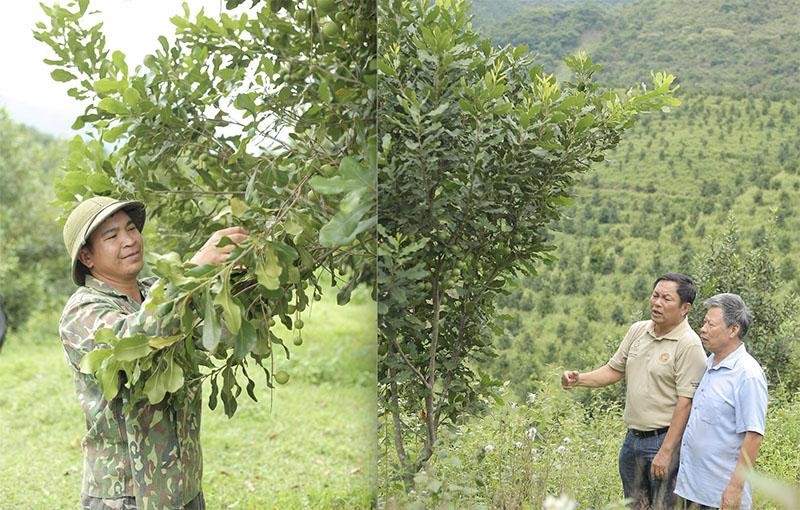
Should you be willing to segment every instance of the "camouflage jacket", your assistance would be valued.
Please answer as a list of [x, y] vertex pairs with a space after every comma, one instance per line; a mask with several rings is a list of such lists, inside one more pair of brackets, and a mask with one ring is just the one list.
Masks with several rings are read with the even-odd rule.
[[122, 412], [127, 400], [127, 389], [123, 386], [115, 399], [106, 401], [94, 376], [81, 373], [79, 367], [81, 358], [88, 352], [99, 347], [93, 340], [96, 331], [109, 326], [119, 338], [140, 333], [151, 335], [167, 334], [145, 309], [149, 289], [158, 279], [152, 278], [141, 280], [139, 286], [145, 302], [141, 305], [98, 279], [87, 276], [85, 286], [78, 289], [68, 300], [60, 320], [59, 330], [68, 363], [74, 372], [78, 398], [86, 419], [87, 431], [82, 442], [84, 455], [83, 494], [100, 498], [135, 497], [138, 509], [164, 509], [181, 508], [196, 496], [201, 489], [202, 469], [202, 456], [199, 438], [202, 401], [200, 384], [185, 385], [180, 400], [169, 395], [158, 405], [151, 405], [145, 401], [137, 404], [128, 412]]

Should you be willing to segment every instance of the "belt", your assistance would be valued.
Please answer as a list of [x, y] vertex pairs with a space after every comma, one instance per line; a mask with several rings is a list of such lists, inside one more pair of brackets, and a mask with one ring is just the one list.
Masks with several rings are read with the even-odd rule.
[[658, 429], [647, 431], [643, 431], [632, 429], [628, 429], [637, 437], [643, 438], [646, 437], [652, 437], [660, 435], [666, 433], [670, 427], [664, 427]]

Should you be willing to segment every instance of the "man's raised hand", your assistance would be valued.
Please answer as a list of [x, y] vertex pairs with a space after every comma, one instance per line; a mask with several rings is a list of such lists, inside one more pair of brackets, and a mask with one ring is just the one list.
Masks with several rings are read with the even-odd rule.
[[[248, 238], [248, 232], [242, 227], [236, 226], [219, 230], [213, 233], [203, 246], [192, 258], [189, 262], [197, 265], [214, 264], [218, 264], [226, 261], [236, 246]], [[224, 237], [227, 237], [234, 243], [223, 246], [217, 246]]]
[[562, 377], [561, 382], [563, 389], [571, 389], [577, 385], [579, 372], [575, 371], [564, 371]]

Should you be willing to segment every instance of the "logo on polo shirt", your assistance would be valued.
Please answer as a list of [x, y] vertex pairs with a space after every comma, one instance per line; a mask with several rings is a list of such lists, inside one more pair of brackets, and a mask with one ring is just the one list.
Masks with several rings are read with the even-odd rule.
[[665, 364], [669, 362], [670, 358], [670, 354], [668, 353], [661, 353], [659, 357], [659, 361], [663, 364]]

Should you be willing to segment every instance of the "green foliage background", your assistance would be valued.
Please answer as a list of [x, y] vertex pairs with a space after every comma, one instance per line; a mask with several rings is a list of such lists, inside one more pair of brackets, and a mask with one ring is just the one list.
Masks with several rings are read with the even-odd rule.
[[[375, 465], [375, 305], [369, 296], [369, 289], [362, 286], [355, 290], [350, 304], [344, 308], [336, 304], [334, 289], [302, 315], [306, 323], [304, 345], [293, 350], [292, 360], [278, 360], [278, 367], [291, 373], [290, 382], [274, 392], [257, 389], [259, 403], [245, 399], [233, 419], [226, 417], [222, 408], [203, 411], [201, 438], [204, 456], [203, 487], [208, 509], [369, 509], [374, 495]], [[3, 425], [0, 446], [0, 510], [34, 509], [67, 510], [78, 508], [83, 462], [80, 443], [86, 423], [75, 396], [73, 379], [54, 326], [61, 308], [35, 313], [27, 324], [10, 333], [0, 358], [0, 421]]]
[[57, 306], [72, 287], [67, 268], [69, 263], [65, 254], [60, 228], [55, 220], [57, 213], [48, 204], [54, 198], [52, 183], [67, 152], [66, 144], [62, 141], [19, 124], [10, 119], [5, 109], [0, 108], [0, 168], [3, 172], [0, 187], [0, 260], [0, 300], [3, 304], [10, 328], [23, 326], [32, 312], [39, 309]]
[[[770, 387], [768, 427], [757, 468], [767, 474], [800, 486], [797, 428], [800, 412], [797, 405], [800, 350], [797, 325], [799, 196], [800, 180], [800, 106], [796, 83], [798, 11], [794, 2], [782, 1], [768, 4], [731, 1], [689, 2], [674, 0], [571, 5], [555, 1], [520, 2], [475, 1], [473, 22], [497, 44], [528, 44], [548, 71], [564, 78], [563, 56], [584, 48], [602, 68], [597, 77], [616, 85], [644, 79], [646, 70], [669, 70], [680, 78], [682, 105], [668, 114], [643, 117], [614, 151], [576, 184], [573, 203], [550, 233], [556, 261], [538, 265], [536, 275], [518, 278], [508, 296], [500, 298], [501, 313], [507, 315], [502, 332], [492, 335], [500, 356], [477, 365], [506, 382], [502, 401], [483, 417], [470, 419], [441, 435], [442, 449], [417, 481], [422, 490], [404, 500], [408, 504], [495, 507], [539, 506], [548, 495], [568, 494], [586, 508], [616, 508], [623, 495], [615, 465], [624, 427], [621, 412], [622, 384], [599, 390], [582, 390], [567, 394], [558, 387], [562, 368], [589, 370], [607, 362], [632, 321], [648, 318], [647, 298], [657, 275], [667, 271], [685, 271], [699, 278], [702, 290], [690, 320], [698, 328], [703, 298], [723, 290], [741, 293], [754, 310], [762, 331], [753, 330], [746, 342], [768, 372]], [[754, 509], [780, 508], [763, 493], [757, 493]], [[538, 438], [532, 443], [524, 433], [536, 426]]]
[[522, 274], [532, 274], [535, 263], [551, 260], [548, 225], [560, 218], [577, 177], [603, 159], [640, 115], [681, 104], [673, 98], [672, 75], [654, 72], [651, 87], [637, 86], [621, 93], [596, 81], [593, 74], [600, 68], [583, 52], [565, 60], [573, 74], [567, 82], [557, 84], [523, 47], [497, 49], [468, 26], [467, 4], [457, 2], [393, 1], [380, 11], [379, 36], [390, 42], [380, 54], [379, 125], [382, 163], [379, 175], [379, 200], [384, 214], [380, 218], [378, 270], [379, 302], [379, 407], [392, 434], [382, 439], [395, 445], [397, 464], [386, 458], [387, 471], [381, 480], [387, 487], [397, 465], [408, 489], [435, 450], [439, 427], [458, 424], [484, 407], [480, 397], [495, 384], [475, 366], [496, 355], [490, 336], [496, 322], [495, 298], [507, 292], [507, 282]]
[[[565, 0], [530, 2], [477, 0], [472, 10], [482, 16], [473, 22], [498, 43], [527, 43], [548, 72], [563, 73], [562, 55], [584, 47], [603, 68], [599, 77], [617, 85], [645, 79], [641, 71], [667, 69], [680, 77], [683, 106], [666, 115], [656, 115], [639, 122], [614, 153], [576, 186], [576, 199], [552, 235], [558, 259], [551, 266], [540, 266], [538, 275], [523, 280], [501, 304], [513, 317], [493, 339], [501, 349], [500, 358], [482, 367], [510, 382], [504, 402], [486, 418], [442, 435], [445, 453], [434, 461], [427, 487], [474, 499], [476, 491], [517, 502], [513, 486], [486, 485], [492, 478], [475, 479], [475, 472], [496, 473], [499, 480], [511, 480], [498, 452], [515, 452], [519, 433], [547, 417], [553, 425], [541, 446], [556, 450], [568, 432], [587, 434], [557, 467], [553, 450], [539, 463], [512, 465], [554, 475], [534, 487], [538, 495], [568, 490], [590, 505], [620, 497], [614, 466], [621, 418], [615, 404], [598, 405], [618, 398], [623, 388], [577, 394], [583, 408], [567, 411], [574, 403], [556, 390], [558, 365], [586, 369], [605, 363], [631, 321], [647, 316], [645, 298], [656, 275], [667, 270], [696, 271], [713, 246], [720, 246], [732, 212], [740, 241], [736, 256], [745, 257], [761, 246], [774, 267], [772, 296], [779, 302], [797, 292], [800, 171], [800, 106], [796, 76], [800, 43], [793, 28], [800, 25], [795, 1], [747, 2], [741, 0], [600, 2], [591, 7]], [[54, 319], [38, 309], [62, 303], [71, 288], [55, 213], [43, 205], [52, 198], [51, 186], [67, 144], [17, 124], [0, 112], [0, 165], [4, 171], [0, 195], [0, 291], [13, 326], [22, 327], [31, 312], [34, 322]], [[796, 425], [800, 415], [794, 395], [773, 392], [768, 435], [758, 464], [768, 472], [800, 483]], [[301, 359], [292, 375], [320, 382], [352, 370], [332, 362], [338, 355], [321, 349], [317, 359]], [[51, 351], [42, 370], [5, 369], [37, 383], [23, 394], [37, 400], [41, 386], [63, 391], [64, 381], [39, 383], [37, 377], [64, 360]], [[219, 425], [220, 454], [231, 455], [231, 462], [242, 462], [233, 452], [244, 449]], [[48, 332], [28, 326], [22, 336], [11, 336], [9, 342], [46, 338]], [[43, 411], [39, 430], [49, 430], [61, 417]], [[529, 392], [537, 392], [540, 406], [528, 411], [521, 407]], [[165, 240], [145, 231], [150, 247], [162, 241], [175, 246], [180, 239]], [[797, 337], [789, 322], [783, 331], [789, 341]], [[230, 477], [221, 470], [210, 473], [222, 483]], [[3, 458], [2, 467], [18, 465], [21, 460]], [[797, 375], [797, 364], [782, 376], [790, 380]], [[52, 447], [66, 451], [70, 437]], [[291, 431], [306, 430], [303, 423], [293, 422]], [[340, 350], [343, 344], [335, 334], [329, 338]], [[316, 349], [307, 342], [299, 352]], [[488, 443], [495, 447], [493, 454], [485, 454]], [[342, 395], [332, 388], [331, 401]], [[439, 473], [451, 479], [441, 485]], [[72, 401], [62, 407], [77, 411]], [[560, 408], [563, 418], [551, 419]], [[37, 441], [33, 435], [20, 442]]]
[[[524, 16], [537, 9], [547, 9], [568, 10], [566, 9], [597, 6], [610, 7], [626, 3], [631, 0], [593, 0], [589, 1], [583, 0], [507, 0], [485, 1], [477, 0], [472, 3], [471, 9], [475, 16], [474, 23], [482, 28], [482, 31], [488, 34], [483, 28], [506, 20]], [[537, 26], [539, 30], [547, 30], [549, 27]]]
[[[55, 200], [63, 214], [85, 195], [104, 194], [138, 198], [147, 202], [149, 219], [144, 233], [148, 252], [173, 250], [181, 253], [148, 259], [150, 269], [178, 287], [199, 276], [181, 264], [215, 229], [243, 223], [251, 232], [248, 260], [240, 260], [251, 272], [231, 286], [231, 261], [214, 290], [220, 300], [199, 296], [209, 319], [220, 311], [229, 325], [256, 300], [242, 294], [257, 287], [274, 312], [256, 321], [234, 357], [248, 355], [257, 334], [281, 350], [269, 372], [287, 371], [291, 381], [273, 394], [271, 377], [258, 374], [258, 388], [241, 370], [220, 393], [225, 405], [205, 413], [203, 436], [206, 456], [205, 488], [210, 508], [369, 508], [374, 484], [374, 306], [369, 289], [356, 284], [370, 280], [370, 240], [375, 221], [374, 100], [374, 3], [353, 1], [319, 2], [253, 1], [251, 10], [214, 19], [188, 10], [172, 18], [177, 39], [159, 38], [159, 46], [139, 67], [105, 44], [105, 38], [86, 0], [45, 8], [47, 22], [36, 24], [35, 36], [52, 47], [52, 79], [71, 84], [70, 97], [89, 100], [73, 127], [84, 131], [68, 142], [53, 140], [2, 117], [2, 251], [0, 296], [8, 303], [14, 327], [0, 359], [5, 373], [2, 422], [20, 434], [4, 436], [0, 508], [39, 507], [72, 508], [77, 500], [82, 470], [79, 443], [84, 425], [56, 333], [59, 312], [72, 290], [56, 210], [47, 205]], [[244, 388], [258, 401], [235, 403]], [[32, 444], [39, 463], [30, 461], [31, 448], [14, 448], [20, 444]], [[322, 309], [318, 322], [308, 318], [309, 310]], [[193, 332], [194, 320], [182, 322], [183, 331]], [[284, 340], [295, 344], [284, 355]], [[284, 257], [287, 245], [299, 251]], [[352, 299], [352, 306], [344, 310], [339, 304]], [[217, 389], [206, 383], [206, 396]], [[324, 259], [325, 270], [314, 271]], [[167, 305], [158, 314], [169, 315]]]
[[701, 2], [689, 0], [623, 0], [615, 2], [575, 2], [559, 0], [539, 0], [500, 2], [474, 0], [472, 9], [475, 24], [498, 44], [526, 44], [539, 55], [543, 64], [554, 63], [550, 71], [566, 71], [559, 65], [561, 57], [580, 47], [586, 50], [605, 69], [597, 76], [604, 81], [621, 86], [648, 78], [648, 69], [667, 69], [678, 77], [686, 91], [730, 95], [735, 97], [762, 96], [790, 98], [797, 97], [800, 87], [796, 79], [800, 41], [796, 36], [796, 27], [800, 22], [800, 14], [795, 0], [712, 0]]
[[[519, 281], [519, 286], [504, 302], [515, 314], [498, 340], [502, 347], [526, 357], [515, 361], [507, 357], [498, 360], [498, 372], [520, 373], [513, 381], [532, 381], [547, 362], [586, 368], [606, 361], [631, 322], [648, 316], [646, 299], [656, 275], [673, 269], [696, 274], [700, 261], [713, 244], [721, 244], [730, 214], [734, 214], [741, 255], [755, 247], [769, 248], [768, 258], [777, 270], [771, 275], [775, 298], [784, 299], [799, 289], [797, 277], [797, 192], [800, 188], [797, 163], [800, 158], [795, 140], [800, 129], [800, 104], [791, 100], [773, 101], [761, 98], [739, 100], [720, 96], [690, 95], [672, 114], [644, 119], [612, 155], [577, 187], [576, 200], [554, 235], [558, 260], [553, 265], [541, 268], [537, 276]], [[787, 119], [779, 128], [777, 118]]]
[[[86, 104], [72, 128], [85, 130], [70, 140], [64, 176], [55, 183], [56, 202], [67, 215], [86, 196], [101, 195], [138, 199], [147, 204], [150, 228], [158, 232], [156, 251], [171, 250], [163, 255], [151, 254], [153, 272], [160, 277], [145, 306], [152, 312], [150, 333], [156, 321], [165, 336], [156, 340], [126, 331], [102, 331], [94, 339], [109, 348], [87, 354], [81, 362], [81, 371], [96, 375], [107, 399], [118, 393], [118, 372], [125, 371], [132, 401], [160, 402], [168, 392], [177, 395], [186, 380], [197, 377], [212, 380], [207, 403], [213, 409], [221, 399], [227, 415], [234, 415], [243, 387], [235, 381], [240, 370], [247, 379], [246, 392], [252, 399], [255, 381], [248, 373], [264, 371], [268, 387], [286, 377], [270, 368], [277, 351], [289, 358], [289, 346], [271, 330], [279, 322], [296, 333], [295, 345], [302, 344], [300, 313], [321, 294], [319, 267], [324, 267], [334, 282], [343, 282], [337, 299], [344, 305], [357, 282], [370, 281], [373, 273], [375, 211], [375, 3], [352, 0], [308, 4], [283, 0], [254, 1], [249, 9], [209, 16], [202, 10], [193, 13], [187, 2], [170, 20], [175, 29], [174, 41], [159, 35], [159, 47], [134, 67], [120, 50], [105, 47], [106, 38], [88, 0], [75, 0], [64, 5], [41, 6], [46, 20], [35, 23], [34, 38], [50, 47], [51, 78], [69, 84], [68, 95]], [[230, 225], [244, 226], [251, 234], [222, 265], [193, 267], [184, 263], [213, 232]]]
[[[648, 316], [646, 299], [654, 278], [666, 271], [683, 271], [698, 276], [714, 245], [720, 258], [744, 259], [755, 250], [763, 250], [761, 257], [771, 265], [767, 277], [772, 287], [761, 294], [792, 307], [792, 297], [800, 288], [797, 278], [800, 174], [800, 104], [790, 69], [781, 66], [767, 71], [748, 62], [796, 62], [798, 39], [789, 36], [800, 15], [790, 2], [777, 2], [759, 9], [742, 2], [641, 1], [608, 8], [583, 6], [561, 10], [548, 6], [480, 26], [498, 43], [525, 42], [547, 62], [580, 48], [589, 50], [603, 68], [598, 74], [613, 84], [640, 78], [641, 69], [669, 69], [680, 77], [682, 106], [667, 114], [643, 118], [616, 150], [576, 187], [575, 202], [554, 229], [557, 262], [539, 268], [539, 275], [519, 280], [519, 286], [504, 301], [513, 317], [497, 340], [503, 351], [493, 367], [512, 381], [519, 395], [525, 393], [548, 363], [585, 369], [605, 363], [631, 322]], [[713, 27], [734, 27], [744, 38], [734, 52], [723, 39], [711, 37], [697, 39], [696, 34], [713, 34]], [[791, 321], [786, 321], [782, 342], [787, 353], [797, 353], [797, 334]], [[771, 372], [773, 384], [784, 378], [797, 388], [798, 366], [793, 362], [782, 375]], [[738, 242], [719, 253], [730, 219]], [[739, 280], [729, 290], [747, 295], [752, 283]], [[600, 397], [620, 395], [620, 389], [597, 392]], [[748, 44], [745, 39], [760, 34], [763, 44]], [[736, 61], [715, 61], [718, 55], [736, 55]], [[474, 13], [486, 2], [476, 1]], [[563, 64], [549, 68], [560, 73]]]

